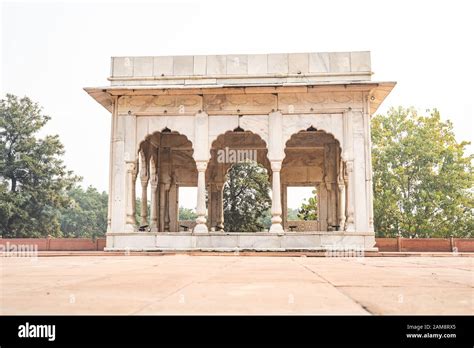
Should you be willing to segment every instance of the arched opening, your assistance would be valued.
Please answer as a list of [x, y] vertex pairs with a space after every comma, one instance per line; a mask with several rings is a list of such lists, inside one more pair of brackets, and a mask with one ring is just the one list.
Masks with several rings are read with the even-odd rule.
[[189, 202], [184, 203], [179, 200], [195, 200], [195, 196], [188, 194], [180, 194], [180, 188], [189, 188], [197, 186], [197, 173], [196, 164], [193, 158], [193, 150], [191, 141], [186, 136], [166, 128], [148, 136], [140, 143], [138, 160], [137, 185], [141, 197], [137, 202], [137, 216], [139, 231], [166, 232], [174, 232], [193, 229], [195, 223], [194, 220], [180, 221], [180, 206], [190, 206]]
[[[211, 231], [253, 232], [268, 229], [266, 221], [270, 219], [270, 194], [269, 190], [271, 173], [270, 164], [267, 155], [268, 151], [265, 141], [258, 135], [243, 129], [239, 128], [220, 135], [212, 144], [210, 152], [211, 156], [206, 172], [206, 181], [208, 189], [208, 223]], [[252, 200], [252, 195], [258, 196], [259, 202]], [[234, 191], [239, 184], [242, 189]], [[240, 216], [245, 216], [245, 219], [238, 220]], [[226, 222], [225, 215], [230, 220]], [[262, 216], [267, 214], [268, 218]]]
[[247, 161], [233, 164], [229, 169], [226, 176], [226, 181], [223, 186], [223, 200], [224, 230], [230, 232], [258, 232], [268, 230], [271, 224], [271, 215], [270, 211], [271, 205], [270, 184], [267, 171], [264, 166], [254, 161]]
[[[339, 182], [344, 179], [341, 160], [341, 148], [339, 142], [333, 135], [315, 128], [313, 126], [294, 134], [290, 138], [286, 143], [285, 150], [285, 157], [282, 164], [281, 174], [282, 190], [282, 212], [283, 226], [285, 230], [298, 232], [315, 231], [325, 231], [342, 230], [339, 197]], [[298, 198], [301, 205], [295, 207]]]

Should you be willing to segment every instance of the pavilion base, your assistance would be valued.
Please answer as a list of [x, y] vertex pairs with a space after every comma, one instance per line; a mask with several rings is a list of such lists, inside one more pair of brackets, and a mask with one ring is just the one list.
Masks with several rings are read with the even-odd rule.
[[338, 232], [334, 231], [326, 232], [288, 232], [277, 234], [266, 232], [249, 233], [239, 232], [212, 232], [205, 234], [195, 234], [188, 232], [159, 232], [107, 233], [107, 241], [105, 251], [335, 251], [344, 250], [367, 251], [379, 251], [375, 246], [375, 238], [374, 233], [346, 232]]

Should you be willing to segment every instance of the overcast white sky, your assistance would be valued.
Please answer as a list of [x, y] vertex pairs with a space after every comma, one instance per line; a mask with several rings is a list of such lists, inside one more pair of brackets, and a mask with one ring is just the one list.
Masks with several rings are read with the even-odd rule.
[[101, 190], [107, 190], [110, 123], [110, 114], [81, 89], [86, 86], [102, 86], [108, 83], [110, 56], [252, 53], [309, 52], [371, 50], [372, 56], [373, 81], [398, 81], [397, 86], [378, 111], [382, 112], [392, 105], [415, 106], [421, 110], [437, 107], [444, 117], [453, 120], [458, 140], [474, 141], [474, 86], [474, 26], [472, 1], [367, 1], [222, 1], [119, 2], [99, 1], [78, 3], [54, 2], [3, 2], [1, 9], [1, 98], [6, 93], [29, 96], [40, 103], [52, 118], [45, 131], [52, 134], [59, 134], [66, 149], [65, 161], [68, 167], [84, 178], [84, 185], [92, 185]]

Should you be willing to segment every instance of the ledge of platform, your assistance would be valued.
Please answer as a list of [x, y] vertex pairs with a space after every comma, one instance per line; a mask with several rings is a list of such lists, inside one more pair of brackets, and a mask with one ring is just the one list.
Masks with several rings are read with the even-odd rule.
[[308, 232], [286, 232], [282, 234], [275, 234], [267, 232], [248, 233], [242, 232], [212, 232], [205, 234], [194, 234], [190, 232], [158, 232], [108, 233], [106, 251], [120, 251], [124, 250], [137, 251], [190, 251], [194, 250], [209, 251], [297, 251], [350, 250], [376, 251], [374, 234], [370, 232], [363, 232], [312, 231]]

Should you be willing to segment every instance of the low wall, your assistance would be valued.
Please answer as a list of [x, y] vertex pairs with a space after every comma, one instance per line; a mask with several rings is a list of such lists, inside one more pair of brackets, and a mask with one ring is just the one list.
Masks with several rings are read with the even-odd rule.
[[[450, 252], [454, 251], [461, 252], [474, 252], [474, 238], [420, 238], [416, 239], [398, 238], [376, 238], [376, 246], [380, 251], [405, 252]], [[38, 251], [102, 251], [105, 247], [105, 238], [94, 239], [78, 238], [18, 238], [0, 238], [0, 245], [10, 246], [27, 245], [36, 245]]]
[[474, 238], [416, 238], [412, 239], [406, 238], [376, 238], [376, 245], [379, 249], [379, 251], [412, 252], [455, 252], [453, 251], [462, 252], [474, 252]]
[[397, 239], [393, 238], [376, 238], [376, 246], [379, 250], [380, 251], [394, 251], [394, 252], [398, 251], [397, 243]]
[[80, 238], [10, 238], [2, 238], [0, 241], [0, 245], [10, 246], [10, 247], [22, 245], [36, 245], [38, 251], [100, 251], [104, 249], [105, 245], [105, 238], [94, 239]]

